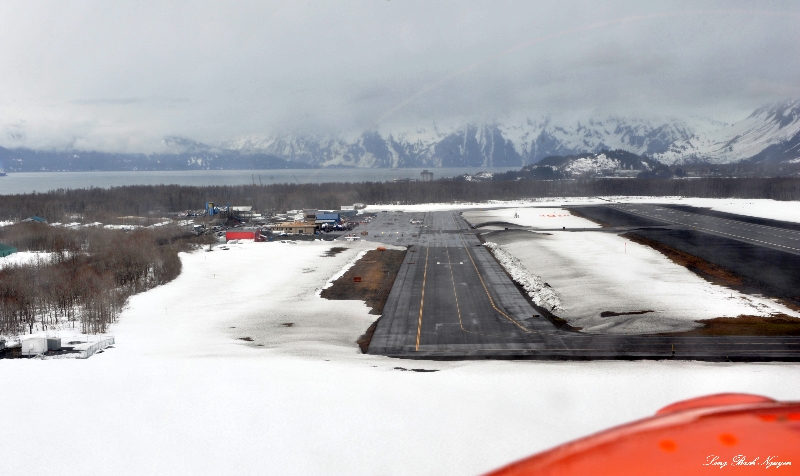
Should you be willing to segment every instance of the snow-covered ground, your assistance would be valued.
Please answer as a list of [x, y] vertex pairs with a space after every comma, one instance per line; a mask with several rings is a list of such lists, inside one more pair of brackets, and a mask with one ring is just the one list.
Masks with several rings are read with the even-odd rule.
[[23, 265], [33, 265], [40, 261], [43, 264], [49, 263], [53, 254], [48, 252], [34, 252], [20, 251], [4, 257], [0, 257], [0, 269], [6, 266]]
[[373, 205], [367, 208], [365, 212], [373, 212], [381, 210], [399, 210], [413, 212], [477, 209], [494, 209], [532, 207], [559, 207], [573, 205], [605, 204], [613, 202], [626, 203], [659, 203], [684, 205], [707, 208], [719, 211], [743, 215], [800, 223], [800, 201], [780, 201], [765, 199], [715, 199], [672, 197], [654, 197], [613, 196], [609, 197], [558, 197], [508, 201], [493, 201], [469, 203], [447, 203], [416, 205]]
[[[496, 242], [507, 252], [516, 257], [527, 271], [549, 285], [558, 297], [559, 308], [553, 312], [586, 332], [627, 334], [686, 331], [699, 326], [695, 321], [701, 319], [750, 315], [768, 316], [775, 313], [783, 313], [800, 317], [799, 313], [769, 299], [743, 294], [708, 282], [649, 247], [632, 242], [615, 234], [602, 232], [569, 232], [555, 231], [547, 235], [520, 231], [507, 238], [488, 236], [487, 240]], [[655, 311], [650, 313], [607, 317], [600, 317], [602, 311], [618, 312]]]
[[[613, 233], [558, 231], [563, 226], [574, 229], [600, 227], [591, 221], [572, 215], [563, 208], [543, 208], [539, 205], [534, 207], [501, 208], [465, 211], [463, 217], [473, 224], [502, 221], [536, 229], [550, 229], [548, 233], [518, 233], [486, 236], [487, 240], [501, 246], [495, 254], [518, 282], [524, 285], [535, 301], [540, 300], [558, 316], [589, 333], [619, 333], [626, 334], [687, 331], [699, 326], [695, 320], [744, 315], [768, 316], [778, 313], [800, 316], [785, 306], [763, 297], [747, 295], [708, 282], [649, 247], [631, 242]], [[752, 216], [768, 216], [772, 205], [781, 205], [784, 214], [798, 209], [797, 202], [698, 200], [691, 204], [741, 214], [745, 209]], [[646, 311], [654, 312], [607, 317], [599, 316], [604, 311], [619, 313]], [[650, 201], [684, 203], [678, 200], [661, 198]], [[635, 201], [619, 199], [615, 201]]]
[[[465, 211], [461, 214], [468, 222], [476, 226], [490, 222], [502, 222], [539, 229], [559, 229], [563, 227], [572, 228], [600, 228], [600, 225], [590, 221], [573, 215], [563, 208], [517, 207], [486, 210]], [[494, 226], [489, 225], [483, 230], [503, 229], [503, 226]]]
[[[333, 257], [321, 257], [331, 243], [303, 242], [298, 244], [256, 243], [229, 245], [230, 249], [182, 254], [183, 272], [175, 281], [134, 297], [110, 332], [116, 336], [116, 347], [86, 360], [0, 361], [2, 419], [0, 471], [4, 474], [29, 474], [54, 470], [67, 475], [214, 474], [477, 474], [577, 437], [654, 413], [658, 408], [677, 400], [718, 392], [753, 392], [784, 400], [800, 398], [799, 364], [738, 364], [675, 362], [437, 362], [409, 361], [360, 355], [354, 341], [375, 318], [361, 301], [323, 301], [316, 292], [361, 252], [378, 246], [369, 242], [336, 243], [349, 249]], [[429, 374], [400, 370], [395, 367], [440, 370]]]

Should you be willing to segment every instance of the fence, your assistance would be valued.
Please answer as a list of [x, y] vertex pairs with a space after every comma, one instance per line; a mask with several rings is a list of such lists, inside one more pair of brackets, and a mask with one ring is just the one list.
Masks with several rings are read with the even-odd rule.
[[98, 351], [116, 343], [114, 337], [110, 337], [97, 342], [85, 350], [82, 357], [78, 357], [84, 359], [89, 357]]
[[113, 336], [100, 340], [81, 352], [48, 356], [42, 355], [39, 357], [45, 360], [56, 359], [86, 359], [98, 351], [116, 343]]

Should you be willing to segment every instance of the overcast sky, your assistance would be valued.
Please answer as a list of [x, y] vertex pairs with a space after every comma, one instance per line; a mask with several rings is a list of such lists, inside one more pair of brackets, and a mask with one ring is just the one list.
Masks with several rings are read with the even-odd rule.
[[353, 132], [367, 129], [562, 114], [702, 115], [730, 121], [742, 118], [759, 105], [800, 94], [800, 2], [613, 2], [473, 1], [256, 1], [4, 1], [0, 5], [0, 144], [6, 147], [65, 148], [134, 151], [153, 151], [165, 135], [178, 135], [213, 144], [244, 133]]

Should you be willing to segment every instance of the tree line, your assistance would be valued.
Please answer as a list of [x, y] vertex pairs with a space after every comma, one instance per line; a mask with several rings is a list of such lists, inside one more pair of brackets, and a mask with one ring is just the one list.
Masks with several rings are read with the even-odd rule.
[[17, 247], [19, 251], [47, 252], [27, 264], [4, 264], [0, 270], [0, 334], [10, 335], [62, 327], [79, 327], [82, 333], [103, 333], [108, 325], [116, 320], [129, 296], [168, 282], [180, 275], [181, 265], [178, 252], [191, 249], [202, 239], [173, 227], [154, 230], [141, 229], [130, 232], [92, 228], [74, 230], [37, 223], [21, 223], [0, 228], [0, 242]]
[[98, 221], [104, 223], [118, 223], [120, 217], [128, 215], [158, 217], [188, 210], [202, 209], [207, 200], [218, 204], [249, 205], [260, 211], [312, 208], [323, 209], [337, 209], [342, 205], [357, 203], [378, 204], [414, 204], [457, 201], [470, 202], [493, 200], [510, 200], [549, 197], [622, 196], [675, 196], [713, 198], [765, 198], [779, 200], [800, 200], [800, 177], [780, 177], [775, 178], [705, 178], [676, 180], [636, 179], [519, 180], [509, 181], [490, 180], [481, 182], [442, 180], [427, 182], [383, 182], [217, 186], [193, 186], [161, 185], [76, 189], [3, 196], [0, 202], [0, 220], [17, 220], [37, 215], [52, 221], [63, 221], [76, 214], [82, 216], [84, 221]]

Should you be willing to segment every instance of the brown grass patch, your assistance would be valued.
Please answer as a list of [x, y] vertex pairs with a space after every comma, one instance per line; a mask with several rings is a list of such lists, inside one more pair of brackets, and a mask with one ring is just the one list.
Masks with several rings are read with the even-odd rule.
[[779, 314], [767, 317], [748, 315], [743, 315], [733, 318], [723, 317], [697, 321], [705, 326], [688, 332], [670, 334], [670, 335], [683, 336], [691, 335], [702, 336], [740, 335], [753, 336], [800, 336], [800, 318], [789, 316], [785, 314]]
[[[381, 315], [397, 274], [406, 256], [406, 250], [387, 250], [384, 246], [377, 249], [369, 251], [328, 288], [322, 291], [321, 297], [334, 300], [363, 300], [371, 309], [370, 314]], [[366, 353], [378, 323], [377, 319], [357, 341], [362, 352]], [[361, 277], [360, 281], [355, 281], [354, 277]]]
[[743, 286], [743, 278], [722, 267], [709, 262], [703, 259], [634, 233], [627, 233], [622, 236], [633, 242], [648, 246], [660, 252], [672, 261], [688, 269], [703, 278], [715, 284], [732, 287]]
[[[322, 291], [321, 297], [334, 300], [362, 300], [372, 309], [371, 313], [381, 315], [384, 305], [406, 253], [404, 250], [370, 250], [328, 288]], [[354, 277], [361, 277], [361, 282], [354, 282]]]

